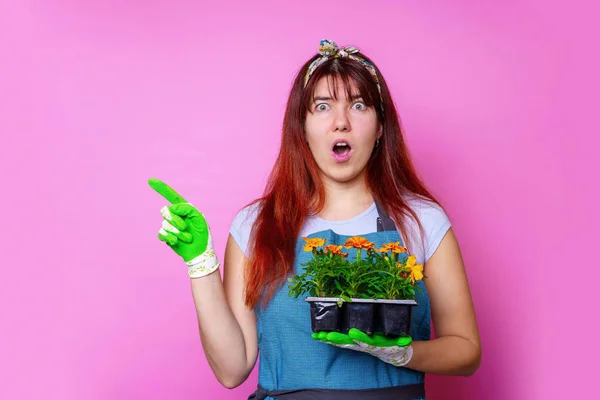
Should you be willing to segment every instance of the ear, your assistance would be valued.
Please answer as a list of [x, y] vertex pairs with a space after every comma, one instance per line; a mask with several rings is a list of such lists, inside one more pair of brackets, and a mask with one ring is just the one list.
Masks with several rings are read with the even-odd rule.
[[381, 123], [378, 124], [377, 139], [380, 139], [382, 136], [383, 132], [383, 128]]

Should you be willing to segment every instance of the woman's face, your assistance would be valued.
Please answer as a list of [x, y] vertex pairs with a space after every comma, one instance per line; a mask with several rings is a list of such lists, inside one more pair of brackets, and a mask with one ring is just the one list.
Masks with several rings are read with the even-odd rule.
[[337, 182], [348, 182], [354, 180], [362, 174], [374, 148], [375, 142], [381, 135], [381, 129], [374, 107], [366, 107], [355, 86], [351, 86], [352, 99], [347, 98], [342, 80], [338, 79], [336, 84], [337, 102], [329, 91], [328, 78], [324, 77], [317, 82], [314, 94], [314, 101], [310, 104], [305, 123], [305, 131], [308, 144], [317, 163], [325, 178]]

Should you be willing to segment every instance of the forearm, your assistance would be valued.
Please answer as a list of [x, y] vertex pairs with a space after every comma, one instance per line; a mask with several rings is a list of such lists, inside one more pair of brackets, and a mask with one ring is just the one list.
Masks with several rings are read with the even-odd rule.
[[254, 361], [249, 359], [242, 331], [239, 324], [234, 316], [226, 298], [222, 280], [218, 270], [202, 278], [191, 279], [191, 286], [198, 320], [200, 336], [204, 352], [210, 366], [219, 382], [227, 387], [235, 387], [244, 381], [253, 367]]
[[446, 336], [427, 341], [412, 341], [413, 355], [410, 361], [405, 367], [423, 372], [444, 375], [454, 375], [469, 376], [473, 374], [479, 367], [481, 359], [481, 353], [480, 346], [470, 340], [456, 336]]

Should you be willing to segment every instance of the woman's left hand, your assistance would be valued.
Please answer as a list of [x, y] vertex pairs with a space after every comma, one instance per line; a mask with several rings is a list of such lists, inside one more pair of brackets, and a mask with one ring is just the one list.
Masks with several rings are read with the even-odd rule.
[[335, 332], [323, 332], [313, 333], [312, 337], [317, 340], [339, 347], [368, 353], [387, 363], [391, 364], [398, 367], [406, 365], [412, 357], [413, 351], [411, 344], [413, 339], [409, 336], [405, 336], [397, 338], [391, 338], [375, 333], [372, 337], [357, 329], [353, 328], [346, 334]]

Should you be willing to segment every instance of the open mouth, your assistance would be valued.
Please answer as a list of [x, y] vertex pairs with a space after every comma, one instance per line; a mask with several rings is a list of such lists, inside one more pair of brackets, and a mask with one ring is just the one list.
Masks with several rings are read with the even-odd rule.
[[342, 162], [346, 161], [350, 158], [352, 150], [350, 144], [346, 140], [342, 139], [338, 139], [333, 143], [332, 150], [332, 154], [337, 162]]

